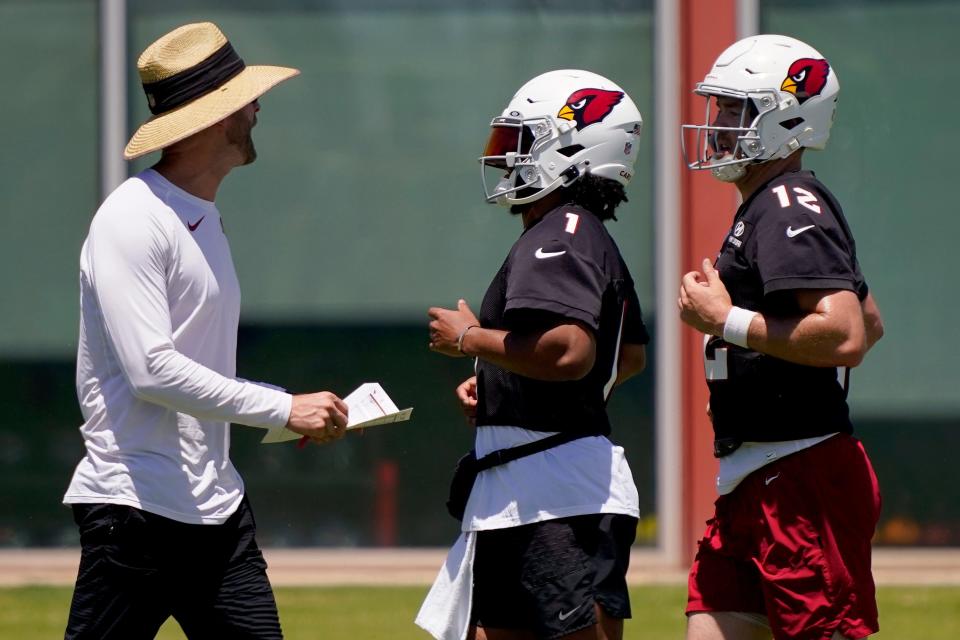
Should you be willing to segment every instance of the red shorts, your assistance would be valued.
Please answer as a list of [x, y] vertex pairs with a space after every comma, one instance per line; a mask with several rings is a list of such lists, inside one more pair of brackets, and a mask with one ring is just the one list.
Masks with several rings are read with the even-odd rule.
[[717, 499], [714, 519], [709, 520], [690, 574], [687, 612], [747, 612], [767, 615], [775, 640], [826, 640], [836, 631], [854, 640], [878, 632], [878, 618], [871, 567], [871, 540], [880, 512], [880, 495], [876, 476], [859, 440], [842, 434], [769, 464], [749, 475], [733, 492]]

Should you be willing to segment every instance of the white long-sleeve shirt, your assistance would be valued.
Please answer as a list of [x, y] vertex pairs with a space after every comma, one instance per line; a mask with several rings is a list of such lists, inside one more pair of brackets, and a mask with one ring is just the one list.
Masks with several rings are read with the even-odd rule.
[[243, 482], [229, 458], [230, 422], [262, 427], [282, 426], [288, 421], [292, 398], [288, 393], [234, 378], [240, 292], [227, 239], [216, 205], [181, 190], [153, 170], [147, 170], [123, 183], [106, 199], [94, 217], [80, 259], [81, 315], [76, 385], [84, 423], [80, 428], [86, 449], [64, 497], [64, 503], [112, 503], [128, 505], [184, 523], [221, 524], [235, 511], [243, 496]]

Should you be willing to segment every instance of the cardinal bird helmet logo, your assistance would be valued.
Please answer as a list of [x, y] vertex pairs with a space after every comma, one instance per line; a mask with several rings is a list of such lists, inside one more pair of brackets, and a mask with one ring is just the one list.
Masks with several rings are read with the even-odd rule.
[[628, 94], [614, 82], [593, 72], [577, 69], [558, 69], [541, 74], [528, 81], [515, 93], [499, 116], [492, 118], [489, 137], [480, 158], [485, 201], [513, 207], [535, 202], [559, 189], [568, 187], [587, 174], [626, 186], [632, 178], [637, 157], [637, 143], [642, 124], [641, 114]]
[[803, 104], [807, 99], [821, 94], [826, 84], [830, 69], [828, 62], [824, 59], [802, 58], [793, 62], [789, 68], [787, 77], [783, 80], [780, 89], [795, 94], [799, 104]]
[[590, 125], [602, 121], [623, 98], [625, 94], [621, 91], [614, 91], [595, 88], [585, 88], [574, 92], [567, 98], [566, 103], [556, 116], [560, 118], [575, 122], [578, 131]]

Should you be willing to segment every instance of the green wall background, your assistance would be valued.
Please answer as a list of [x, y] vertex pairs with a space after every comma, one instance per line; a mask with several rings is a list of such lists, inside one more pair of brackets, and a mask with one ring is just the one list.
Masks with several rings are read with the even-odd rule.
[[0, 216], [3, 244], [0, 253], [0, 288], [4, 295], [0, 317], [0, 357], [61, 358], [75, 354], [78, 322], [78, 270], [80, 249], [93, 211], [98, 206], [97, 21], [96, 2], [0, 0], [0, 63], [9, 82], [2, 110], [3, 151], [0, 155]]

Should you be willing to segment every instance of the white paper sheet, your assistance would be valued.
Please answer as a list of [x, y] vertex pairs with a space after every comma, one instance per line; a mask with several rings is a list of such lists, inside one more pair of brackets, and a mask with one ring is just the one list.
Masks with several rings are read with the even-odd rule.
[[[379, 383], [372, 382], [362, 384], [356, 389], [343, 399], [349, 409], [347, 430], [361, 429], [367, 427], [405, 421], [410, 419], [413, 408], [399, 409]], [[302, 436], [283, 427], [270, 428], [261, 441], [262, 444], [276, 443], [298, 439]]]

